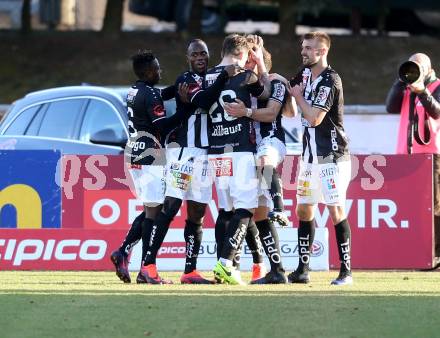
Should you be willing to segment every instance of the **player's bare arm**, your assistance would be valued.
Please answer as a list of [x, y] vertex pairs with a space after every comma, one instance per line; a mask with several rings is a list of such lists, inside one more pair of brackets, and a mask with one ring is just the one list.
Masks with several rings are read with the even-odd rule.
[[262, 122], [274, 122], [281, 108], [281, 104], [277, 101], [273, 100], [269, 100], [267, 105], [265, 108], [253, 109], [247, 108], [243, 102], [239, 99], [235, 99], [236, 102], [229, 103], [225, 103], [225, 109], [230, 116], [239, 117], [247, 116], [257, 121]]

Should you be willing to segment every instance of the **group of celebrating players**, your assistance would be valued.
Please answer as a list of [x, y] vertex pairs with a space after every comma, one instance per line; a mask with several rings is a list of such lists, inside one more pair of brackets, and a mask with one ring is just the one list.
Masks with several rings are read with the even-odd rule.
[[[186, 262], [180, 283], [197, 284], [225, 283], [230, 284], [244, 284], [240, 275], [239, 264], [242, 244], [245, 239], [253, 257], [252, 284], [308, 283], [310, 254], [315, 230], [314, 208], [318, 202], [324, 202], [328, 208], [335, 227], [341, 265], [340, 274], [331, 284], [343, 285], [352, 283], [350, 263], [351, 234], [344, 210], [345, 194], [350, 178], [350, 158], [343, 126], [343, 104], [342, 85], [339, 76], [327, 63], [327, 54], [330, 47], [330, 38], [324, 32], [314, 32], [304, 35], [301, 52], [304, 68], [290, 81], [277, 74], [268, 74], [273, 64], [260, 36], [231, 34], [224, 39], [220, 64], [208, 70], [209, 52], [206, 43], [198, 38], [188, 44], [187, 55], [189, 69], [178, 77], [174, 85], [161, 90], [154, 86], [159, 83], [161, 70], [158, 59], [149, 51], [141, 51], [132, 58], [134, 72], [138, 78], [127, 94], [129, 140], [125, 151], [127, 168], [133, 180], [137, 196], [144, 203], [144, 211], [135, 219], [120, 248], [111, 254], [117, 276], [126, 283], [131, 282], [128, 266], [128, 257], [134, 245], [142, 239], [142, 264], [136, 279], [137, 283], [166, 284], [171, 282], [160, 277], [157, 271], [156, 258], [171, 223], [181, 207], [183, 200], [187, 201], [187, 218], [185, 222]], [[279, 240], [275, 224], [286, 226], [290, 223], [284, 212], [281, 181], [277, 168], [282, 162], [286, 153], [285, 138], [281, 122], [282, 116], [295, 116], [299, 106], [303, 128], [303, 152], [301, 157], [297, 191], [298, 241], [299, 263], [297, 269], [287, 276], [282, 264]], [[214, 281], [204, 277], [196, 270], [197, 259], [202, 239], [202, 226], [207, 204], [212, 200], [212, 184], [216, 190], [219, 213], [215, 225], [215, 234], [218, 260], [213, 269]], [[165, 114], [164, 100], [176, 98], [176, 113], [170, 117]], [[270, 271], [266, 273], [263, 257], [264, 252], [270, 263]]]

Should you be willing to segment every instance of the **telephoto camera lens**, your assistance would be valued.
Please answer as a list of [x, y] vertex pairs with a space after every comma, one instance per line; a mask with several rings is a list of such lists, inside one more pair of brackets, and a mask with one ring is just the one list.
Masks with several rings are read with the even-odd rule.
[[415, 82], [420, 78], [421, 74], [421, 72], [420, 68], [418, 64], [412, 61], [405, 61], [399, 68], [399, 72], [398, 72], [400, 80], [405, 83], [407, 84], [411, 84]]

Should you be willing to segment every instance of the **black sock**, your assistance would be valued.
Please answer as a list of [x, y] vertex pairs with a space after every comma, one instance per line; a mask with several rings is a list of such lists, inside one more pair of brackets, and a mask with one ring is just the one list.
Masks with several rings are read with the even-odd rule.
[[149, 243], [148, 250], [144, 257], [144, 261], [143, 265], [156, 264], [157, 253], [161, 246], [168, 230], [171, 222], [173, 218], [171, 218], [162, 211], [157, 215], [157, 216], [153, 223]]
[[187, 219], [185, 223], [186, 223], [184, 231], [184, 236], [186, 244], [186, 252], [185, 273], [189, 273], [196, 270], [197, 260], [198, 255], [200, 248], [203, 234], [202, 229], [202, 224], [194, 223]]
[[240, 268], [240, 264], [242, 251], [242, 247], [239, 247], [234, 256], [232, 262], [233, 260], [233, 265], [238, 271]]
[[155, 264], [158, 251], [162, 244], [170, 225], [170, 224], [182, 205], [182, 200], [172, 197], [167, 196], [164, 201], [162, 209], [157, 215], [153, 223], [150, 237], [148, 250], [144, 258], [143, 265]]
[[228, 228], [226, 232], [226, 237], [224, 238], [222, 252], [220, 257], [232, 261], [237, 251], [241, 246], [243, 242], [250, 219], [253, 214], [249, 211], [245, 209], [236, 209], [231, 219]]
[[249, 222], [245, 239], [248, 246], [252, 255], [254, 264], [258, 264], [263, 263], [263, 250], [262, 245], [259, 234], [259, 231], [254, 221], [251, 219]]
[[272, 271], [280, 271], [285, 272], [281, 260], [281, 254], [278, 234], [276, 229], [272, 222], [267, 219], [255, 222], [260, 234], [260, 238], [265, 252], [269, 260]]
[[279, 211], [284, 211], [282, 184], [282, 182], [279, 173], [278, 174], [277, 169], [272, 167], [272, 176], [271, 183], [269, 191], [271, 197], [274, 205], [274, 210]]
[[215, 227], [215, 233], [217, 252], [217, 260], [220, 258], [223, 247], [223, 243], [226, 235], [226, 231], [228, 227], [230, 219], [231, 219], [233, 215], [233, 211], [225, 211], [224, 209], [220, 209], [219, 212], [216, 222]]
[[262, 169], [262, 179], [264, 184], [262, 188], [268, 190], [274, 205], [274, 210], [279, 211], [284, 211], [283, 199], [282, 184], [279, 174], [276, 169], [271, 165], [265, 165]]
[[315, 225], [316, 221], [314, 219], [310, 221], [300, 221], [298, 231], [298, 244], [299, 264], [297, 269], [301, 272], [309, 271], [310, 254], [314, 238], [315, 232]]
[[142, 225], [142, 259], [144, 259], [148, 251], [149, 247], [150, 238], [154, 221], [153, 219], [147, 218], [143, 220]]
[[128, 255], [134, 246], [138, 243], [141, 238], [142, 234], [142, 223], [145, 218], [145, 212], [143, 212], [137, 216], [133, 222], [119, 250], [122, 254], [127, 255]]
[[351, 232], [349, 224], [346, 219], [335, 225], [335, 231], [340, 261], [341, 263], [340, 272], [351, 274]]

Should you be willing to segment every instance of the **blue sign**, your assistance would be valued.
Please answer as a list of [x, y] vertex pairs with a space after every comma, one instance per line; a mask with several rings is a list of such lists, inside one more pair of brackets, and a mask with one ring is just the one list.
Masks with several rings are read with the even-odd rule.
[[30, 151], [18, 150], [0, 150], [0, 228], [20, 228], [24, 229], [47, 228], [61, 228], [61, 189], [56, 183], [55, 177], [58, 163], [61, 158], [61, 153], [58, 151], [44, 150], [34, 150]]

